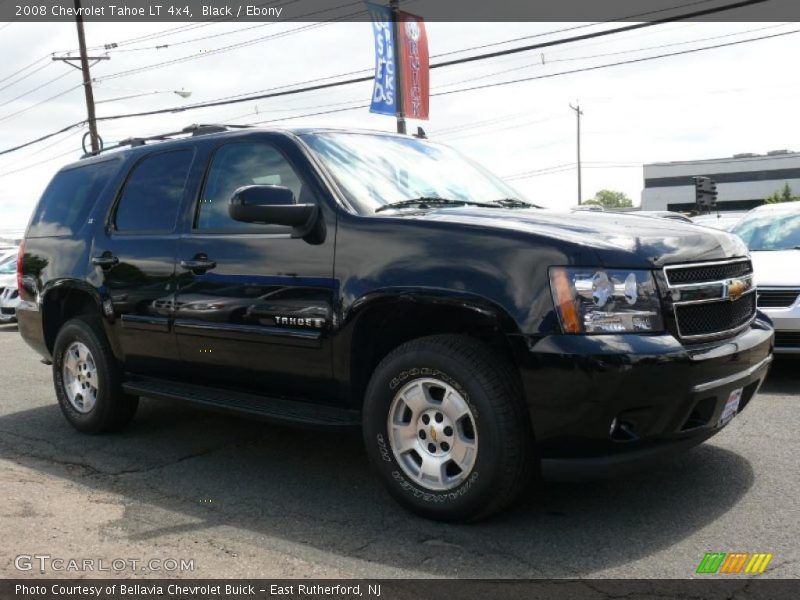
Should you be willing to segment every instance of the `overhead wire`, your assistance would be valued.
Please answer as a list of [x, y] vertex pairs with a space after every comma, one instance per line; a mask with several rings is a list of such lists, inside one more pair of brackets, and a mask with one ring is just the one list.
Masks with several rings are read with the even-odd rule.
[[[479, 55], [475, 55], [432, 65], [431, 69], [494, 57], [500, 55], [522, 52], [535, 48], [558, 45], [592, 37], [598, 37], [672, 21], [696, 17], [762, 3], [767, 0], [745, 0], [736, 3], [663, 19], [649, 23], [636, 24], [619, 28], [553, 40], [542, 43]], [[508, 81], [499, 82], [439, 92], [430, 96], [438, 96], [508, 85], [521, 82], [566, 75], [680, 55], [779, 37], [795, 33], [799, 30], [787, 32], [688, 50], [608, 64]], [[306, 87], [280, 91], [274, 93], [201, 103], [188, 106], [99, 117], [97, 121], [107, 121], [127, 118], [179, 112], [201, 108], [219, 106], [301, 93], [372, 80], [372, 76], [368, 76]], [[259, 122], [273, 122], [322, 114], [328, 114], [361, 108], [365, 105], [344, 108]], [[0, 152], [3, 154], [20, 148], [16, 147]], [[42, 140], [37, 138], [32, 144]], [[72, 125], [77, 126], [83, 122]]]

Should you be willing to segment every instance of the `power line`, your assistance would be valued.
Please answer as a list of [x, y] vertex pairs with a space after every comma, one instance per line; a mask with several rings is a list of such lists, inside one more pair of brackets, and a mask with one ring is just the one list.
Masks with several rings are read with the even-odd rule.
[[[49, 59], [50, 55], [45, 56], [41, 57], [23, 67], [12, 73], [0, 79], [0, 83], [1, 83], [34, 66], [40, 62]], [[50, 61], [46, 64], [52, 64]], [[0, 88], [0, 90], [3, 89], [5, 88]]]
[[56, 136], [67, 131], [83, 126], [86, 121], [82, 121], [72, 124], [50, 133], [30, 141], [2, 151], [0, 151], [0, 155], [5, 155], [46, 140]]
[[51, 65], [53, 63], [46, 63], [46, 64], [8, 83], [1, 87], [0, 86], [0, 91], [4, 90], [15, 85], [20, 82], [37, 73]]
[[[476, 46], [470, 49], [481, 49], [534, 38], [542, 37], [553, 34], [583, 29], [597, 25], [596, 23], [591, 23], [582, 25], [573, 26], [551, 31], [494, 42]], [[615, 18], [604, 23], [611, 23], [625, 21], [651, 15], [708, 3], [717, 0], [696, 0], [696, 1], [661, 9]], [[433, 57], [438, 57], [456, 54], [466, 51], [464, 50], [455, 50], [434, 55]]]
[[800, 29], [753, 38], [698, 48], [629, 60], [554, 73], [505, 81], [434, 93], [430, 96], [439, 96], [513, 84], [518, 83], [567, 75], [644, 62], [664, 58], [690, 54], [698, 52], [732, 46], [790, 35], [800, 32]]
[[[208, 22], [200, 23], [193, 23], [158, 31], [117, 42], [113, 42], [91, 47], [88, 50], [114, 50], [120, 47], [161, 38], [177, 33], [183, 33], [187, 31], [198, 29], [232, 20], [232, 18], [224, 17], [218, 17]], [[300, 1], [301, 0], [288, 0], [288, 1], [275, 7], [284, 7]], [[321, 11], [317, 11], [317, 13], [311, 13], [311, 15], [332, 10], [339, 7], [332, 7]], [[255, 5], [260, 7], [270, 3], [268, 1]], [[301, 15], [292, 19], [294, 20], [309, 15]], [[355, 1], [350, 4], [356, 4]]]
[[[203, 103], [181, 107], [99, 117], [97, 121], [105, 121], [186, 111], [201, 108], [220, 106], [302, 93], [373, 80], [372, 76], [356, 78], [271, 93]], [[779, 37], [795, 33], [799, 30], [726, 43], [713, 46], [648, 57], [539, 76], [439, 92], [431, 96], [446, 95], [533, 80], [548, 78], [611, 67], [708, 50]], [[498, 56], [497, 52], [432, 65], [431, 69], [470, 61], [481, 60]], [[711, 11], [717, 12], [739, 8], [743, 6], [761, 3], [768, 0], [747, 0], [742, 2], [699, 12], [707, 14]], [[362, 108], [366, 105], [348, 107], [306, 115], [299, 115], [268, 121], [272, 122], [322, 114], [329, 114]], [[17, 150], [28, 145], [47, 139], [49, 135], [1, 152], [0, 155]], [[551, 46], [575, 41], [575, 37], [547, 42]], [[595, 37], [617, 33], [620, 30], [609, 30], [588, 35]], [[532, 49], [528, 47], [505, 50], [498, 54], [507, 54]], [[696, 17], [698, 13], [670, 18], [673, 20]], [[68, 127], [75, 127], [85, 123], [82, 121]], [[587, 36], [577, 36], [583, 40]], [[538, 44], [534, 47], [542, 47]]]
[[521, 70], [533, 67], [544, 66], [548, 64], [589, 60], [607, 57], [660, 49], [727, 38], [785, 26], [791, 23], [781, 23], [768, 26], [720, 35], [658, 45], [584, 56], [545, 60], [544, 57], [541, 63], [528, 64], [486, 74], [463, 80], [443, 86], [444, 87], [461, 83], [483, 79], [488, 77]]
[[79, 88], [83, 87], [83, 83], [78, 85], [71, 87], [29, 106], [4, 116], [0, 118], [0, 122], [2, 122], [29, 111], [35, 108], [65, 95]]
[[[0, 108], [14, 102], [30, 94], [35, 92], [56, 82], [73, 73], [65, 73], [61, 75], [49, 80], [46, 82], [22, 93], [15, 97], [0, 104]], [[0, 120], [4, 120], [1, 117]]]
[[[639, 28], [653, 26], [665, 22], [696, 17], [761, 3], [770, 0], [744, 0], [736, 3], [677, 16], [650, 23], [642, 23], [609, 30], [554, 40], [537, 44], [467, 57], [430, 65], [432, 69], [482, 60], [498, 56], [522, 52], [547, 46], [554, 46], [568, 43], [579, 40], [611, 35], [634, 28]], [[373, 79], [372, 75], [355, 78], [264, 94], [206, 102], [182, 107], [145, 111], [123, 115], [112, 115], [98, 118], [98, 120], [115, 120], [121, 118], [136, 117], [170, 113], [251, 101], [296, 94], [325, 89], [369, 81]], [[442, 95], [456, 92], [449, 91], [431, 95]]]
[[[541, 79], [545, 79], [625, 65], [632, 64], [670, 57], [695, 53], [708, 50], [716, 49], [791, 35], [800, 32], [800, 29], [786, 32], [709, 46], [670, 53], [617, 62], [548, 74], [501, 82], [497, 82], [476, 86], [432, 93], [431, 96], [439, 96], [490, 88]], [[308, 88], [298, 90], [291, 90], [263, 96], [261, 97], [273, 97], [307, 90]], [[346, 111], [364, 107], [360, 105], [326, 112], [324, 114]], [[324, 89], [335, 84], [326, 84], [319, 86], [314, 86], [314, 89]], [[311, 115], [298, 115], [294, 117], [283, 118], [275, 120], [285, 120], [289, 118], [298, 118]], [[359, 78], [359, 82], [372, 78]], [[141, 113], [132, 116], [145, 116]], [[259, 124], [274, 121], [263, 121]], [[351, 79], [348, 83], [354, 82]]]
[[[327, 22], [307, 24], [291, 30], [277, 33], [267, 36], [262, 36], [233, 44], [205, 52], [201, 54], [194, 54], [130, 69], [105, 76], [99, 79], [99, 81], [105, 81], [115, 79], [172, 65], [179, 64], [250, 46], [297, 33], [326, 26], [334, 23], [336, 21], [329, 21]], [[361, 11], [341, 18], [348, 18], [361, 14], [367, 11]]]
[[82, 150], [79, 148], [75, 149], [71, 149], [68, 151], [42, 160], [13, 170], [0, 173], [0, 177], [6, 176], [21, 172], [66, 156], [71, 154], [76, 155], [82, 154]]
[[[179, 41], [167, 44], [137, 48], [121, 49], [113, 48], [109, 49], [110, 53], [119, 52], [130, 52], [152, 50], [159, 50], [225, 36], [237, 34], [254, 29], [273, 26], [279, 23], [278, 22], [262, 23], [234, 30]], [[362, 4], [362, 0], [356, 0], [356, 1], [296, 16], [283, 22], [292, 21], [298, 21], [307, 17], [315, 16], [330, 11]], [[283, 7], [301, 0], [292, 0], [284, 4], [278, 6]], [[218, 22], [231, 20], [231, 18], [219, 19]]]
[[770, 1], [771, 0], [744, 0], [735, 3], [673, 16], [642, 23], [637, 23], [612, 29], [595, 32], [549, 41], [467, 57], [460, 58], [438, 63], [430, 68], [463, 64], [480, 60], [524, 52], [583, 40], [590, 39], [656, 26], [661, 24], [692, 19], [737, 9]]

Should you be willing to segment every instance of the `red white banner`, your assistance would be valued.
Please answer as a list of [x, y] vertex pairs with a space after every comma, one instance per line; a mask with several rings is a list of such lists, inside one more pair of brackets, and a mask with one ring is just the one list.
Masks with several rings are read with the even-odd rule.
[[398, 11], [398, 28], [400, 63], [400, 75], [402, 79], [404, 112], [406, 117], [412, 119], [427, 120], [429, 116], [429, 57], [427, 35], [423, 18], [404, 11]]

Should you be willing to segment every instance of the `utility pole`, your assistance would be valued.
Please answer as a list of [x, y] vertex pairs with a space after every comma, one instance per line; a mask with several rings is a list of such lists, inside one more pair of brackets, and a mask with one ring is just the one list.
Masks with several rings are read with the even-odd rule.
[[392, 15], [392, 22], [394, 43], [393, 48], [394, 52], [395, 76], [397, 133], [406, 134], [407, 132], [404, 108], [404, 94], [401, 64], [400, 35], [400, 28], [402, 24], [399, 17], [399, 0], [390, 0], [390, 7]]
[[[76, 22], [80, 53], [80, 57], [53, 57], [53, 61], [62, 61], [69, 65], [81, 69], [87, 109], [87, 118], [89, 129], [89, 134], [92, 154], [97, 154], [101, 149], [101, 141], [97, 131], [94, 101], [89, 61], [109, 60], [109, 56], [99, 56], [91, 57], [87, 56], [83, 19], [80, 0], [73, 0], [76, 13]], [[79, 67], [70, 61], [80, 61]]]
[[581, 151], [581, 117], [583, 114], [579, 102], [576, 102], [576, 106], [569, 105], [571, 109], [575, 111], [577, 119], [577, 174], [578, 182], [577, 186], [578, 194], [578, 205], [582, 205], [582, 174]]

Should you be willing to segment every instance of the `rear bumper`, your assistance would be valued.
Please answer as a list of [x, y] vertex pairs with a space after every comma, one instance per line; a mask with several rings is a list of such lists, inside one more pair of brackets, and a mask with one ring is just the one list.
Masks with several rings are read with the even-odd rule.
[[670, 335], [551, 336], [534, 341], [527, 340], [527, 351], [517, 353], [532, 424], [545, 476], [552, 479], [575, 479], [598, 478], [625, 472], [656, 459], [697, 445], [720, 431], [727, 423], [721, 421], [724, 408], [732, 392], [742, 389], [739, 411], [743, 410], [755, 394], [766, 376], [772, 359], [773, 331], [766, 321], [756, 320], [752, 326], [735, 337], [712, 343], [684, 346]]

